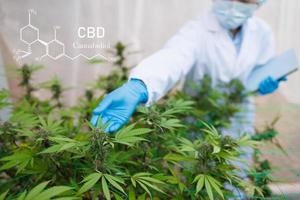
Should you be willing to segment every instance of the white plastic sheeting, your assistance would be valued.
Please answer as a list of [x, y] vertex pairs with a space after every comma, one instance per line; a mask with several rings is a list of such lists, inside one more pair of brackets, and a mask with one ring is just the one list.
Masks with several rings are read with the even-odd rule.
[[[102, 49], [77, 49], [72, 46], [74, 41], [85, 42], [100, 42], [96, 39], [80, 40], [77, 34], [78, 27], [97, 26], [101, 26], [105, 28], [105, 38], [101, 40], [109, 43], [113, 46], [118, 40], [130, 45], [130, 49], [140, 53], [133, 55], [130, 64], [133, 65], [146, 56], [159, 49], [168, 38], [177, 31], [180, 26], [189, 19], [193, 18], [199, 14], [210, 5], [211, 0], [107, 0], [79, 0], [75, 1], [67, 0], [24, 0], [20, 1], [16, 0], [0, 0], [0, 33], [8, 45], [12, 56], [14, 50], [19, 49], [27, 50], [27, 46], [20, 39], [19, 29], [28, 24], [28, 9], [34, 9], [37, 13], [32, 15], [31, 22], [34, 26], [38, 27], [40, 39], [44, 41], [49, 41], [53, 39], [54, 35], [53, 27], [57, 26], [61, 27], [57, 31], [57, 38], [65, 44], [65, 52], [74, 57], [80, 53], [90, 56], [99, 53], [108, 53]], [[300, 8], [300, 0], [269, 0], [268, 3], [259, 10], [258, 15], [265, 19], [272, 27], [276, 36], [279, 52], [292, 47], [295, 47], [300, 57], [300, 26], [297, 22], [297, 12]], [[65, 85], [83, 89], [86, 83], [90, 82], [99, 75], [107, 73], [110, 69], [105, 65], [91, 65], [82, 57], [77, 59], [71, 60], [65, 57], [56, 60], [46, 57], [40, 61], [34, 60], [35, 53], [33, 51], [33, 55], [21, 60], [21, 63], [40, 63], [44, 65], [46, 69], [40, 72], [36, 79], [37, 82], [48, 80], [52, 75], [58, 75]], [[280, 90], [288, 102], [295, 103], [300, 103], [300, 72], [289, 77], [288, 83], [283, 85]], [[73, 89], [68, 92], [68, 97], [67, 102], [74, 104], [75, 97], [80, 94], [80, 90]], [[44, 47], [36, 45], [32, 50], [36, 50], [36, 54], [40, 53]]]
[[[81, 26], [101, 26], [105, 28], [106, 33], [104, 41], [113, 44], [119, 41], [129, 44], [132, 51], [140, 51], [132, 56], [129, 63], [133, 66], [144, 57], [159, 49], [169, 37], [173, 35], [186, 21], [198, 15], [209, 6], [212, 0], [42, 0], [0, 0], [0, 47], [3, 59], [5, 64], [14, 64], [13, 58], [13, 50], [28, 48], [20, 40], [19, 30], [28, 23], [28, 9], [33, 9], [38, 13], [32, 16], [32, 25], [39, 27], [40, 39], [44, 41], [53, 41], [53, 26], [61, 26], [57, 31], [57, 39], [64, 43], [66, 53], [75, 56], [81, 53], [91, 56], [97, 53], [108, 53], [100, 49], [87, 49], [81, 50], [72, 48], [72, 41], [91, 43], [100, 41], [91, 39], [85, 40], [78, 40], [77, 29]], [[300, 71], [289, 77], [288, 82], [283, 84], [278, 93], [264, 97], [257, 98], [257, 127], [262, 127], [280, 113], [281, 118], [277, 126], [280, 132], [279, 138], [281, 143], [290, 156], [288, 157], [279, 152], [274, 152], [269, 149], [264, 152], [278, 170], [277, 177], [292, 181], [300, 181], [299, 177], [300, 149], [299, 143], [300, 91]], [[75, 97], [81, 94], [83, 88], [99, 76], [108, 73], [110, 69], [107, 64], [91, 65], [83, 58], [73, 60], [63, 57], [56, 60], [45, 58], [41, 62], [35, 61], [33, 56], [23, 59], [21, 63], [36, 63], [45, 65], [45, 70], [41, 71], [35, 78], [36, 82], [48, 81], [54, 74], [58, 76], [66, 86], [71, 86], [75, 89], [67, 91], [65, 102], [76, 105]], [[295, 48], [300, 56], [300, 24], [297, 20], [300, 7], [300, 0], [268, 0], [267, 4], [261, 8], [257, 14], [266, 20], [274, 30], [278, 48], [278, 53], [290, 48]], [[41, 45], [31, 49], [36, 50], [33, 55], [42, 51]], [[2, 81], [1, 87], [5, 86]], [[14, 85], [16, 81], [11, 81]]]

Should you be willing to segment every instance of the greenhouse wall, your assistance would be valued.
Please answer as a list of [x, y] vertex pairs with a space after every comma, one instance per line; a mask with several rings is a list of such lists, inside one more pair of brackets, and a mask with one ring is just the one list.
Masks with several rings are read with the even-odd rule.
[[[130, 66], [134, 66], [144, 58], [157, 50], [188, 20], [194, 18], [206, 10], [212, 0], [91, 0], [79, 1], [61, 0], [57, 1], [49, 0], [0, 0], [0, 35], [3, 39], [1, 46], [2, 62], [8, 72], [13, 69], [6, 66], [16, 65], [20, 66], [24, 63], [36, 63], [44, 65], [45, 69], [38, 73], [34, 80], [38, 83], [47, 80], [49, 76], [56, 75], [60, 78], [65, 86], [78, 89], [68, 89], [64, 102], [70, 105], [76, 105], [75, 97], [82, 95], [82, 88], [100, 75], [109, 74], [110, 68], [105, 63], [100, 65], [92, 65], [85, 59], [73, 59], [63, 58], [55, 60], [47, 58], [37, 61], [31, 56], [23, 59], [18, 62], [14, 62], [15, 53], [18, 49], [25, 50], [29, 47], [20, 40], [20, 29], [28, 24], [28, 10], [35, 10], [31, 17], [31, 23], [39, 29], [39, 38], [44, 41], [51, 41], [54, 37], [54, 27], [56, 27], [56, 38], [65, 44], [65, 52], [74, 57], [81, 52], [91, 57], [97, 50], [93, 49], [75, 49], [72, 42], [76, 40], [78, 27], [101, 26], [105, 28], [105, 41], [112, 46], [118, 41], [125, 43], [132, 53], [128, 62]], [[279, 179], [284, 177], [283, 181], [294, 182], [299, 182], [300, 147], [297, 143], [300, 139], [300, 125], [299, 121], [300, 115], [300, 71], [288, 77], [288, 82], [284, 83], [276, 94], [265, 97], [258, 97], [256, 102], [258, 106], [257, 128], [263, 127], [266, 123], [277, 116], [281, 117], [277, 127], [281, 133], [279, 137], [280, 141], [289, 154], [289, 157], [270, 147], [265, 148], [269, 150], [265, 156], [271, 158], [273, 163], [279, 167], [277, 175]], [[300, 24], [297, 20], [300, 7], [300, 0], [270, 0], [258, 11], [257, 15], [269, 23], [274, 32], [277, 44], [277, 52], [279, 53], [290, 48], [294, 48], [300, 57]], [[36, 54], [43, 51], [43, 46], [35, 46]], [[5, 86], [7, 80], [1, 78], [1, 87]], [[16, 79], [12, 74], [9, 79]], [[43, 93], [38, 93], [37, 96], [43, 96]], [[84, 38], [77, 42], [85, 42]]]

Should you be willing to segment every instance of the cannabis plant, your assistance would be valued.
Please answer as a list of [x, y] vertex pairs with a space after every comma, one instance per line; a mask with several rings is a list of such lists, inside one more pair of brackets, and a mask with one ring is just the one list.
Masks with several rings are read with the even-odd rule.
[[25, 90], [25, 95], [24, 97], [29, 100], [32, 100], [32, 92], [34, 92], [36, 90], [34, 86], [32, 84], [32, 77], [33, 73], [41, 69], [41, 66], [35, 65], [29, 65], [25, 64], [19, 69], [18, 70], [18, 74], [19, 72], [21, 79], [21, 83], [20, 81], [19, 86], [24, 88]]
[[[262, 153], [259, 148], [255, 148], [253, 158], [254, 156], [254, 166], [252, 170], [250, 171], [249, 176], [252, 180], [254, 185], [257, 188], [255, 192], [254, 190], [255, 199], [263, 199], [266, 197], [272, 197], [272, 192], [268, 185], [272, 182], [273, 182], [272, 174], [273, 170], [270, 161], [266, 159], [262, 159], [261, 157]], [[276, 117], [271, 123], [266, 125], [265, 129], [263, 131], [259, 131], [257, 130], [255, 135], [253, 137], [252, 135], [252, 140], [258, 141], [261, 142], [269, 142], [274, 145], [286, 155], [287, 155], [286, 151], [283, 149], [278, 140], [276, 137], [279, 133], [278, 132], [275, 128], [275, 126], [279, 119], [279, 117]]]
[[[227, 84], [219, 83], [219, 87], [223, 88], [221, 92], [212, 88], [209, 76], [205, 77], [201, 86], [195, 88], [201, 95], [193, 97], [180, 92], [168, 96], [153, 106], [147, 107], [141, 106], [127, 125], [114, 134], [106, 134], [104, 131], [107, 124], [103, 124], [100, 117], [95, 128], [89, 122], [92, 111], [103, 96], [98, 97], [92, 88], [86, 89], [84, 97], [78, 98], [78, 105], [74, 107], [63, 106], [62, 100], [65, 89], [56, 78], [39, 85], [34, 85], [31, 78], [36, 67], [25, 65], [20, 69], [22, 78], [20, 85], [26, 91], [24, 97], [13, 103], [8, 103], [9, 94], [5, 90], [0, 90], [0, 109], [11, 106], [11, 113], [7, 121], [0, 120], [0, 200], [5, 199], [31, 200], [116, 199], [142, 200], [151, 199], [178, 199], [213, 200], [235, 198], [234, 193], [228, 186], [244, 191], [254, 187], [261, 190], [251, 190], [249, 194], [254, 195], [269, 195], [266, 186], [270, 179], [260, 179], [256, 176], [252, 178], [253, 182], [242, 179], [239, 167], [233, 164], [237, 161], [242, 162], [241, 157], [244, 147], [257, 147], [257, 139], [244, 135], [236, 139], [222, 135], [222, 128], [228, 126], [228, 119], [239, 111], [239, 104], [245, 96], [242, 92], [243, 88], [240, 82], [235, 80]], [[103, 92], [109, 92], [127, 79], [127, 67], [125, 67], [125, 46], [118, 42], [115, 51], [119, 59], [113, 64], [119, 66], [118, 70], [107, 77], [101, 77], [101, 84], [97, 84], [96, 88]], [[32, 91], [47, 90], [50, 98], [45, 100], [35, 97]], [[269, 168], [267, 163], [262, 163], [256, 172], [263, 173], [268, 172]]]
[[[179, 94], [179, 98], [190, 99], [195, 100], [196, 107], [202, 109], [197, 109], [193, 112], [194, 116], [198, 118], [203, 118], [207, 122], [213, 125], [217, 128], [222, 128], [230, 126], [230, 118], [236, 113], [240, 111], [240, 104], [244, 101], [248, 94], [244, 92], [244, 87], [242, 83], [238, 80], [234, 79], [228, 83], [224, 83], [218, 82], [213, 84], [211, 78], [206, 74], [201, 81], [201, 87], [197, 86], [194, 82], [188, 83], [194, 90], [192, 95], [183, 93]], [[196, 92], [196, 95], [193, 94]]]

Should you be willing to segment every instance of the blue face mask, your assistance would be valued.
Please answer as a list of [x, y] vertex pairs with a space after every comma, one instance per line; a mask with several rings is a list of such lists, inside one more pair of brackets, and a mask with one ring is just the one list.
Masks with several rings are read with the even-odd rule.
[[218, 20], [222, 27], [229, 30], [235, 29], [243, 25], [249, 18], [253, 16], [254, 12], [256, 11], [259, 6], [258, 4], [251, 4], [243, 3], [235, 1], [227, 0], [215, 0], [213, 3], [213, 11]]

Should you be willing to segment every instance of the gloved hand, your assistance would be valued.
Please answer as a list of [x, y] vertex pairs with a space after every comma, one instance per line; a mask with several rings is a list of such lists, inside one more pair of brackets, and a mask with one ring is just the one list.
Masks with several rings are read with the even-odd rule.
[[102, 121], [102, 126], [106, 125], [107, 126], [105, 130], [106, 133], [112, 133], [120, 129], [123, 125], [127, 123], [138, 105], [141, 103], [146, 103], [148, 99], [148, 93], [147, 89], [145, 85], [141, 80], [136, 79], [132, 79], [119, 88], [107, 95], [93, 112], [93, 116], [92, 117], [91, 122], [95, 127], [100, 116]]
[[272, 93], [278, 89], [279, 85], [280, 82], [282, 81], [286, 81], [287, 79], [288, 78], [284, 77], [278, 80], [276, 80], [269, 76], [270, 77], [268, 77], [263, 81], [259, 84], [259, 93], [263, 95], [266, 95]]

